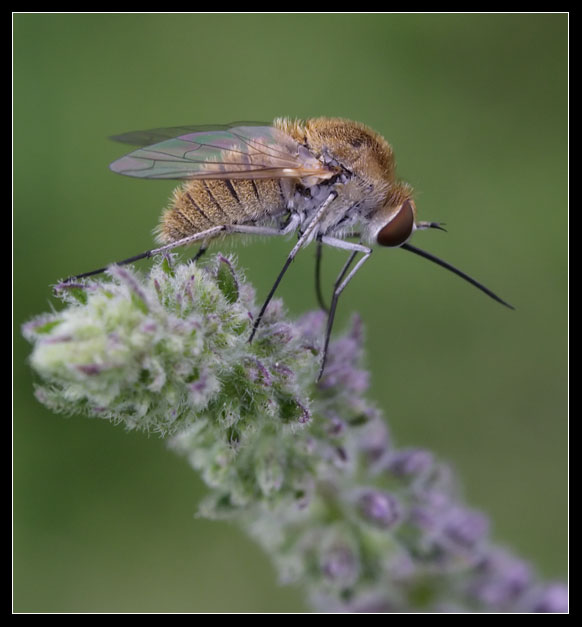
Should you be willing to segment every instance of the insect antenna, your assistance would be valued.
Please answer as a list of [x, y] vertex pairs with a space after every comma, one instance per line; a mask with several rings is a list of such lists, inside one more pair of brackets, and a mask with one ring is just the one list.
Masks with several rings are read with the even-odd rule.
[[416, 228], [421, 230], [424, 229], [432, 228], [433, 229], [437, 229], [442, 231], [447, 232], [447, 229], [443, 228], [445, 223], [439, 222], [419, 222], [416, 224]]
[[501, 304], [511, 309], [516, 309], [482, 284], [462, 271], [441, 259], [425, 251], [404, 242], [400, 247], [431, 261], [452, 272], [459, 276]]

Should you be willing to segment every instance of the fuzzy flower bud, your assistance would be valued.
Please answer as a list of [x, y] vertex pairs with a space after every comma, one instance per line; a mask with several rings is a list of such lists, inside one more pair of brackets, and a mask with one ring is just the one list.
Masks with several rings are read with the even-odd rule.
[[359, 509], [363, 517], [370, 522], [381, 528], [389, 528], [397, 522], [400, 516], [399, 506], [395, 498], [390, 494], [386, 492], [375, 490], [370, 490], [363, 493], [358, 500]]
[[454, 473], [428, 451], [396, 448], [378, 408], [365, 397], [370, 374], [362, 368], [363, 323], [356, 316], [345, 334], [330, 344], [327, 365], [320, 382], [316, 383], [326, 322], [324, 312], [311, 312], [296, 321], [287, 320], [282, 302], [272, 301], [252, 343], [248, 340], [257, 307], [253, 291], [231, 258], [216, 254], [207, 264], [173, 264], [171, 257], [156, 264], [146, 277], [126, 267], [110, 267], [108, 280], [57, 284], [55, 294], [66, 305], [60, 310], [39, 316], [22, 327], [33, 347], [30, 362], [39, 379], [35, 392], [38, 400], [55, 411], [104, 418], [129, 428], [161, 433], [173, 450], [184, 456], [208, 486], [208, 495], [199, 505], [199, 513], [209, 518], [227, 518], [237, 521], [271, 557], [282, 582], [301, 585], [315, 608], [324, 611], [467, 611], [523, 611], [558, 612], [567, 610], [566, 588], [559, 583], [542, 583], [527, 564], [498, 548], [490, 539], [488, 518], [462, 503]]

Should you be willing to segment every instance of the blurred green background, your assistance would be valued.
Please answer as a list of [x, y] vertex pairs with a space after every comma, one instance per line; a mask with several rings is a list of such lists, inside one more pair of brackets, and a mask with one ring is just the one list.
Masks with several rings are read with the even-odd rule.
[[[567, 15], [413, 14], [223, 14], [14, 14], [14, 215], [14, 611], [19, 612], [291, 612], [308, 610], [297, 590], [279, 586], [266, 556], [233, 525], [193, 518], [204, 487], [185, 461], [167, 450], [160, 438], [125, 432], [106, 422], [53, 415], [36, 402], [20, 324], [52, 306], [51, 283], [152, 247], [152, 230], [175, 184], [118, 177], [106, 167], [127, 148], [106, 138], [115, 133], [151, 127], [325, 115], [353, 118], [372, 126], [393, 144], [400, 176], [415, 186], [420, 219], [446, 222], [449, 233], [419, 232], [412, 241], [474, 275], [517, 307], [513, 313], [435, 265], [398, 250], [378, 250], [341, 298], [336, 333], [357, 310], [365, 321], [372, 382], [370, 394], [384, 410], [396, 444], [428, 447], [453, 464], [462, 478], [467, 502], [491, 515], [494, 537], [532, 562], [544, 578], [567, 576]], [[260, 296], [266, 294], [289, 248], [273, 240], [232, 246]], [[315, 307], [312, 248], [298, 258], [278, 291], [294, 316]], [[325, 279], [329, 288], [345, 255], [325, 250]]]

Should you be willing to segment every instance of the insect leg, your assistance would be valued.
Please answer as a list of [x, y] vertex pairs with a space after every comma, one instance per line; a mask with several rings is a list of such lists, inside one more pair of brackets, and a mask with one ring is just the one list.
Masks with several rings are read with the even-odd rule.
[[[261, 309], [254, 322], [252, 331], [248, 341], [252, 342], [264, 314], [278, 286], [289, 266], [294, 259], [299, 250], [312, 239], [314, 230], [316, 229], [323, 214], [329, 205], [337, 196], [337, 192], [332, 191], [327, 198], [318, 209], [315, 215], [299, 238], [297, 242], [289, 254], [282, 269], [276, 279]], [[294, 215], [283, 231], [279, 231], [280, 235], [286, 231], [291, 232], [291, 227], [296, 228], [300, 220], [298, 216]]]
[[[106, 271], [110, 266], [106, 266], [91, 271], [79, 274], [66, 278], [63, 282], [65, 283], [95, 275], [100, 274]], [[123, 260], [116, 262], [110, 265], [125, 265], [145, 258], [149, 258], [152, 254], [151, 251], [145, 251], [145, 252]]]
[[[323, 352], [320, 369], [317, 379], [319, 381], [323, 374], [326, 362], [329, 344], [339, 296], [357, 272], [368, 259], [372, 253], [372, 249], [366, 247], [360, 244], [349, 243], [335, 238], [323, 237], [322, 242], [332, 246], [352, 251], [349, 257], [337, 278], [334, 285], [334, 289], [329, 311]], [[359, 252], [363, 253], [362, 257], [347, 275], [349, 269]]]
[[[224, 225], [211, 228], [205, 231], [200, 232], [175, 241], [158, 248], [149, 250], [131, 257], [114, 263], [109, 265], [126, 265], [135, 261], [151, 257], [165, 252], [177, 247], [206, 239], [211, 238], [228, 229], [230, 227]], [[108, 266], [67, 278], [64, 282], [67, 282], [91, 276], [105, 272], [109, 266]]]
[[[229, 232], [234, 232], [261, 235], [266, 235], [270, 236], [277, 235], [285, 235], [295, 229], [298, 222], [297, 218], [290, 217], [286, 224], [280, 229], [250, 225], [232, 225], [225, 228]], [[198, 251], [190, 261], [195, 262], [203, 256], [208, 249], [208, 245], [204, 242]]]
[[[193, 234], [160, 247], [152, 249], [109, 265], [125, 265], [143, 259], [167, 252], [181, 246], [185, 246], [199, 241], [203, 242], [202, 246], [195, 257], [195, 259], [199, 258], [206, 249], [206, 242], [222, 233], [243, 233], [261, 235], [285, 235], [296, 227], [297, 221], [292, 219], [289, 224], [283, 229], [278, 229], [258, 226], [240, 225], [219, 225], [198, 233]], [[67, 278], [64, 282], [75, 280], [102, 273], [106, 271], [108, 266]]]
[[208, 249], [208, 245], [202, 244], [196, 254], [191, 258], [191, 262], [197, 262], [205, 253]]
[[322, 310], [326, 312], [330, 312], [328, 308], [325, 304], [322, 293], [321, 284], [321, 269], [322, 245], [321, 238], [318, 238], [317, 243], [316, 253], [315, 270], [315, 283], [316, 297], [319, 305]]

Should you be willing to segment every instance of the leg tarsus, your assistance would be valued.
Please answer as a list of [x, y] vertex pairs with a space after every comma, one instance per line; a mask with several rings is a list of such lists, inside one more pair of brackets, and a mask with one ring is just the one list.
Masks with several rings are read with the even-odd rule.
[[191, 262], [196, 263], [205, 253], [208, 249], [208, 246], [202, 245], [201, 246], [195, 255], [191, 258]]
[[339, 297], [348, 284], [365, 262], [370, 256], [373, 250], [360, 247], [365, 249], [364, 256], [361, 258], [347, 275], [349, 269], [358, 253], [363, 251], [357, 249], [353, 250], [350, 256], [346, 262], [334, 284], [334, 290], [329, 312], [322, 358], [319, 372], [316, 380], [319, 381], [323, 374], [325, 368], [327, 357], [329, 344], [336, 310]]
[[321, 267], [322, 249], [322, 245], [321, 238], [318, 238], [317, 243], [316, 253], [315, 272], [315, 288], [317, 301], [320, 307], [324, 312], [329, 313], [329, 308], [327, 307], [323, 298], [321, 286]]

